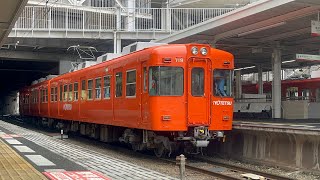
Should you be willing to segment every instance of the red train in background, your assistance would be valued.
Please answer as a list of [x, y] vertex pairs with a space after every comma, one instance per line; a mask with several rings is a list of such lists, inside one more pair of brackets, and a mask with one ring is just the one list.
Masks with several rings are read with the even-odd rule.
[[[310, 79], [300, 79], [286, 80], [282, 80], [281, 85], [281, 94], [284, 99], [288, 99], [305, 100], [307, 99], [311, 101], [315, 101], [319, 102], [320, 100], [320, 78], [312, 78]], [[258, 84], [244, 84], [242, 87], [242, 92], [248, 94], [258, 94]], [[272, 87], [272, 82], [264, 82], [263, 85], [263, 92], [269, 96], [269, 98], [271, 97]]]
[[233, 100], [231, 92], [232, 78], [234, 63], [232, 54], [200, 44], [183, 44], [178, 45], [166, 45], [151, 47], [122, 56], [109, 61], [105, 61], [96, 65], [56, 77], [24, 88], [20, 90], [20, 115], [29, 117], [38, 124], [54, 127], [58, 127], [67, 131], [79, 132], [84, 135], [99, 139], [106, 142], [120, 141], [131, 145], [134, 150], [153, 149], [157, 156], [162, 156], [182, 147], [189, 152], [206, 147], [211, 140], [224, 137], [224, 131], [232, 129], [233, 111]]

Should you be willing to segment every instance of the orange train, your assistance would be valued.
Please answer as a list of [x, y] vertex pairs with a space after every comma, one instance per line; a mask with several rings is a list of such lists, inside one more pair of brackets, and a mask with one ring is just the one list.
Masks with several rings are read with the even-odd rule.
[[231, 130], [233, 117], [233, 99], [231, 95], [232, 74], [234, 66], [233, 55], [227, 52], [212, 48], [208, 45], [196, 44], [177, 44], [151, 47], [138, 51], [76, 71], [64, 74], [51, 79], [20, 89], [20, 115], [30, 117], [37, 123], [51, 127], [57, 127], [69, 131], [79, 132], [84, 135], [99, 139], [105, 142], [119, 141], [130, 144], [134, 150], [153, 149], [157, 156], [161, 156], [181, 147], [186, 151], [190, 152], [207, 146], [210, 141], [217, 138], [224, 138], [224, 130]]

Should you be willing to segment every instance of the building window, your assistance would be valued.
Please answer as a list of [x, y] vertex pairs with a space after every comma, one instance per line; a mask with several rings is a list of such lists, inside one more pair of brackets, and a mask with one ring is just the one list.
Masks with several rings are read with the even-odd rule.
[[105, 99], [110, 98], [110, 84], [111, 76], [109, 75], [107, 76], [105, 76], [104, 79], [104, 89], [103, 87], [104, 97]]
[[131, 71], [127, 71], [126, 82], [126, 96], [129, 97], [135, 97], [136, 95], [136, 70], [129, 70]]
[[81, 83], [81, 100], [86, 100], [86, 80], [82, 80]]
[[69, 84], [69, 93], [68, 97], [69, 97], [68, 101], [72, 101], [73, 99], [73, 94], [72, 89], [73, 91], [73, 85], [71, 84]]
[[116, 90], [115, 88], [116, 94], [115, 92], [116, 96], [117, 97], [121, 97], [122, 95], [122, 72], [119, 72], [117, 73], [116, 74], [115, 82], [116, 86]]
[[68, 97], [68, 85], [64, 85], [63, 92], [63, 101], [67, 101]]
[[95, 99], [101, 99], [101, 78], [97, 78], [96, 80], [95, 78]]
[[78, 99], [78, 82], [74, 83], [74, 101], [77, 101]]
[[94, 99], [93, 98], [92, 92], [93, 84], [93, 80], [88, 80], [88, 100]]

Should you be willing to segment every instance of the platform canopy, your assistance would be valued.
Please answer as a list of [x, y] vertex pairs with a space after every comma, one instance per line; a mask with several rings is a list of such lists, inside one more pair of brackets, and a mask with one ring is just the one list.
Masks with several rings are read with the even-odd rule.
[[[171, 43], [209, 43], [217, 48], [226, 50], [234, 54], [235, 58], [236, 68], [250, 67], [260, 65], [264, 68], [264, 71], [271, 70], [271, 62], [273, 49], [279, 44], [281, 49], [282, 57], [282, 68], [297, 68], [316, 64], [320, 64], [320, 61], [300, 60], [295, 62], [297, 54], [308, 54], [319, 55], [320, 47], [320, 34], [311, 35], [311, 21], [319, 21], [320, 0], [260, 0], [226, 14], [204, 22], [198, 25], [173, 34], [164, 38], [156, 40], [156, 42]], [[256, 72], [256, 68], [249, 68], [242, 73]]]
[[18, 18], [23, 10], [28, 1], [29, 0], [1, 0], [0, 3], [0, 48], [4, 43], [5, 39], [11, 31], [12, 27], [14, 26], [15, 22]]

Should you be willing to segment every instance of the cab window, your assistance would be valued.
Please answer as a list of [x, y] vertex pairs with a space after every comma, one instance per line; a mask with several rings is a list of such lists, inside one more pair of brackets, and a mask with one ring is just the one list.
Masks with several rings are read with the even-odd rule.
[[176, 67], [158, 66], [154, 66], [149, 68], [149, 95], [152, 96], [179, 96], [183, 95], [183, 84], [184, 80], [183, 73], [183, 68], [181, 67]]
[[232, 76], [232, 72], [231, 70], [216, 69], [213, 73], [213, 94], [216, 96], [224, 96], [229, 97], [231, 96], [231, 92], [232, 86], [231, 88]]

